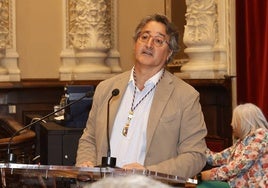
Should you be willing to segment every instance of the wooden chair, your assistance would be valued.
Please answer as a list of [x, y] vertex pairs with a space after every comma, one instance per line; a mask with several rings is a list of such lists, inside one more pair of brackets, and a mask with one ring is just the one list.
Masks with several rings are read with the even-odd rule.
[[[33, 155], [34, 157], [35, 147], [35, 132], [29, 129], [27, 129], [18, 133], [18, 135], [14, 136], [11, 143], [10, 144], [10, 151], [14, 154], [16, 155], [16, 163], [23, 163], [28, 164], [32, 163]], [[7, 158], [8, 146], [10, 141], [10, 137], [16, 132], [23, 128], [23, 125], [22, 125], [11, 117], [1, 116], [0, 117], [0, 162], [7, 162]]]
[[228, 139], [226, 138], [220, 138], [222, 137], [208, 135], [208, 137], [207, 135], [205, 139], [206, 141], [207, 147], [212, 151], [217, 152], [221, 151], [228, 147]]

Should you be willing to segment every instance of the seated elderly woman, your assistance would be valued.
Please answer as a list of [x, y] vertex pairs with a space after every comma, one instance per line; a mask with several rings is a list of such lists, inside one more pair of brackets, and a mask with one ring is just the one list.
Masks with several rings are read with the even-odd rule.
[[220, 152], [213, 152], [208, 149], [206, 153], [207, 155], [207, 162], [214, 167], [212, 169], [201, 172], [198, 176], [200, 180], [218, 180], [227, 182], [230, 187], [267, 187], [268, 183], [268, 124], [266, 119], [261, 110], [255, 105], [250, 103], [246, 103], [238, 106], [233, 110], [233, 114], [231, 126], [232, 126], [234, 139], [234, 144], [230, 147]]

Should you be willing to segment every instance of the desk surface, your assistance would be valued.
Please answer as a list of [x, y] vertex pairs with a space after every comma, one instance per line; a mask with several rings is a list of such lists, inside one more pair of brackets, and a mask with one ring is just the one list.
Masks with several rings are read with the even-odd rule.
[[49, 121], [45, 123], [43, 122], [40, 123], [40, 124], [45, 130], [51, 132], [49, 133], [54, 133], [71, 134], [81, 134], [84, 128], [76, 128], [66, 127], [57, 123], [53, 121]]
[[[82, 132], [84, 128], [78, 127], [67, 126], [63, 125], [65, 124], [64, 120], [60, 121], [61, 120], [56, 120], [55, 121], [54, 116], [52, 116], [45, 119], [45, 122], [42, 121], [37, 123], [36, 126], [34, 123], [31, 128], [35, 130], [39, 129], [41, 127], [37, 125], [42, 125], [46, 130], [52, 132], [52, 131], [59, 132], [65, 132], [67, 135], [69, 132], [76, 133], [74, 132], [80, 133]], [[26, 116], [26, 123], [29, 124], [35, 119], [42, 118], [42, 116], [41, 115], [33, 114], [29, 114], [27, 115]], [[35, 128], [36, 127], [38, 128]]]
[[[27, 178], [28, 182], [30, 180], [29, 177], [36, 177], [40, 180], [40, 177], [47, 178], [51, 177], [53, 178], [57, 177], [64, 178], [72, 178], [78, 181], [84, 181], [82, 182], [90, 181], [90, 182], [98, 180], [104, 177], [111, 177], [135, 175], [143, 175], [168, 184], [185, 184], [188, 180], [177, 176], [160, 173], [154, 171], [144, 170], [129, 170], [117, 168], [103, 167], [92, 167], [94, 168], [86, 167], [65, 166], [49, 165], [38, 165], [24, 164], [4, 163], [0, 163], [2, 179], [6, 177], [6, 175], [23, 175], [19, 178]], [[85, 178], [87, 179], [80, 179]]]

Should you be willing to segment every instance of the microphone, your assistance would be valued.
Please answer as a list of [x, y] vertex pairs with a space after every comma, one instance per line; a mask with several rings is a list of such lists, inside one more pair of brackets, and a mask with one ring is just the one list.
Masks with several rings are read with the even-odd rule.
[[111, 156], [111, 148], [110, 144], [109, 129], [109, 119], [110, 103], [111, 99], [119, 94], [119, 88], [118, 90], [117, 88], [112, 91], [112, 94], [108, 101], [107, 108], [107, 127], [106, 125], [107, 139], [108, 146], [107, 153], [107, 157], [102, 157], [102, 167], [115, 167], [116, 165], [116, 158], [112, 157]]
[[68, 107], [80, 101], [85, 98], [88, 98], [93, 97], [94, 93], [94, 91], [88, 91], [85, 95], [78, 99], [71, 102], [55, 111], [52, 112], [42, 117], [35, 121], [34, 121], [20, 129], [14, 133], [13, 134], [10, 138], [8, 143], [7, 154], [7, 160], [10, 164], [10, 162], [15, 162], [16, 158], [15, 154], [14, 154], [10, 152], [11, 148], [11, 144], [15, 136], [17, 135], [24, 130], [29, 128], [34, 125], [40, 122], [45, 120], [47, 118]]

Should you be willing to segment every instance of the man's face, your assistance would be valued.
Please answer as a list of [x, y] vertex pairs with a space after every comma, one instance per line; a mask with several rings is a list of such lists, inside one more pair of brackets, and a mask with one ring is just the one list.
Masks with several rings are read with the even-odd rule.
[[171, 51], [168, 46], [169, 38], [166, 33], [165, 28], [165, 26], [161, 23], [154, 21], [150, 21], [152, 22], [148, 22], [142, 30], [135, 44], [135, 51], [136, 63], [142, 65], [153, 67], [163, 67], [171, 53]]

